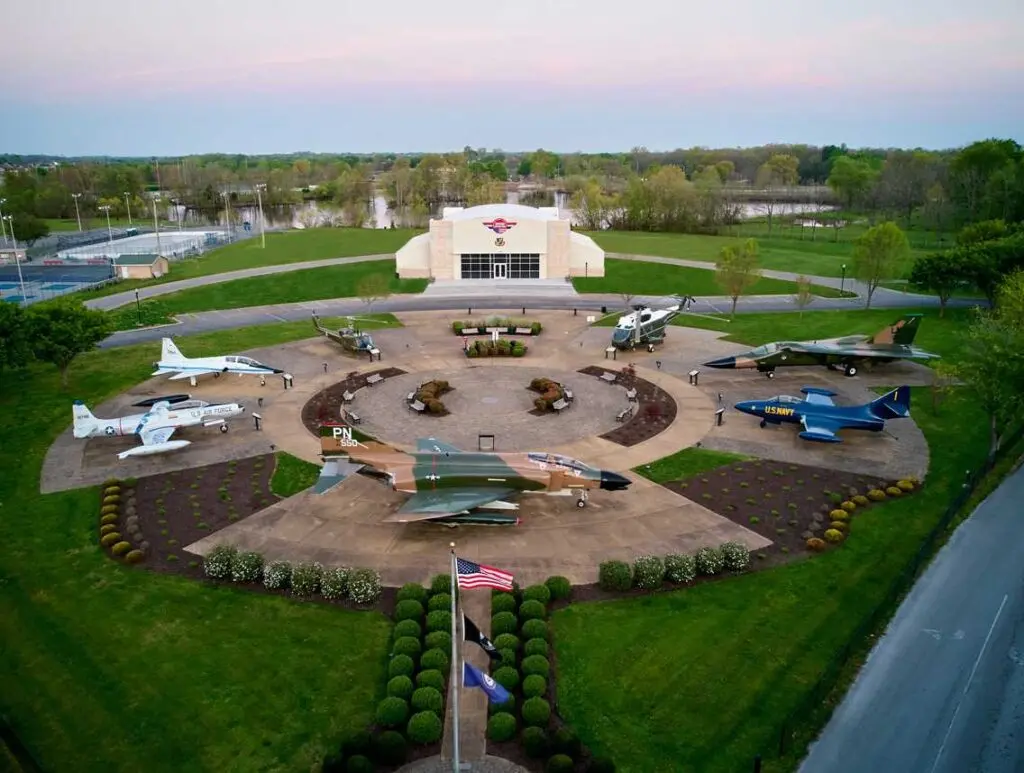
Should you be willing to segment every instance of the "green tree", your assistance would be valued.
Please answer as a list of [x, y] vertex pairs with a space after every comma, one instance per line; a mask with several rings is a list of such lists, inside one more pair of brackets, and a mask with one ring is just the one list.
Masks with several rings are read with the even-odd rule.
[[909, 279], [910, 284], [917, 288], [934, 292], [940, 300], [939, 316], [943, 317], [947, 302], [955, 291], [971, 287], [974, 269], [969, 250], [957, 249], [942, 253], [934, 253], [918, 258], [914, 263]]
[[384, 300], [390, 296], [390, 284], [387, 276], [383, 274], [370, 274], [360, 279], [357, 285], [357, 292], [359, 297], [368, 306], [368, 312], [372, 313], [372, 305], [378, 301]]
[[829, 186], [843, 201], [846, 209], [852, 209], [857, 205], [863, 202], [873, 186], [877, 177], [877, 173], [867, 161], [844, 155], [836, 158], [833, 163], [827, 182]]
[[27, 312], [20, 306], [12, 303], [0, 302], [0, 372], [22, 367], [32, 359], [32, 348], [31, 343], [32, 337], [30, 321]]
[[805, 309], [813, 300], [812, 282], [807, 276], [801, 275], [796, 279], [796, 286], [797, 290], [794, 296], [794, 302], [797, 306], [801, 318]]
[[63, 299], [33, 306], [28, 313], [31, 320], [32, 346], [37, 359], [55, 365], [60, 371], [62, 387], [67, 387], [67, 370], [77, 355], [89, 351], [110, 334], [112, 327], [110, 319], [104, 312], [88, 309], [80, 302]]
[[41, 219], [33, 215], [27, 214], [20, 214], [12, 218], [11, 223], [14, 236], [17, 241], [30, 248], [35, 241], [46, 236], [50, 233], [49, 225]]
[[740, 247], [730, 245], [723, 247], [716, 262], [716, 278], [719, 284], [732, 300], [730, 316], [734, 316], [739, 296], [743, 294], [753, 286], [759, 278], [758, 263], [758, 243], [753, 239], [749, 239]]
[[905, 263], [910, 253], [910, 246], [905, 234], [894, 222], [886, 222], [871, 228], [855, 241], [853, 259], [853, 274], [867, 285], [866, 308], [870, 308], [871, 299], [876, 289], [882, 281], [895, 277]]

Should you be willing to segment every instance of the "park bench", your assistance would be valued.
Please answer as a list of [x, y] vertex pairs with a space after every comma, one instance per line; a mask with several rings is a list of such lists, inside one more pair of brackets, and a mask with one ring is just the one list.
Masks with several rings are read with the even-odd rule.
[[604, 381], [610, 384], [614, 384], [617, 379], [617, 375], [609, 372], [605, 372], [599, 377]]
[[357, 414], [351, 411], [345, 410], [343, 414], [344, 419], [349, 423], [354, 425], [361, 424], [361, 417]]
[[560, 399], [552, 403], [552, 407], [556, 412], [560, 412], [569, 406], [568, 402], [564, 399]]
[[407, 402], [412, 402], [414, 401], [416, 392], [412, 391], [407, 394], [406, 399]]
[[344, 403], [351, 403], [354, 399], [355, 395], [347, 390], [342, 394], [342, 399]]
[[574, 395], [572, 390], [563, 387], [563, 394], [565, 399], [571, 403], [574, 399]]
[[632, 415], [633, 409], [631, 406], [619, 412], [616, 417], [616, 421], [620, 422], [624, 421]]
[[377, 348], [373, 348], [369, 350], [369, 357], [371, 362], [376, 358], [379, 362], [381, 359], [381, 351]]
[[422, 413], [425, 409], [425, 404], [418, 400], [414, 400], [409, 403], [409, 408], [417, 412]]
[[631, 402], [637, 402], [637, 390], [634, 388], [628, 390], [626, 394], [627, 398]]
[[372, 386], [378, 383], [382, 383], [385, 379], [379, 373], [375, 373], [366, 378], [366, 382], [368, 386]]

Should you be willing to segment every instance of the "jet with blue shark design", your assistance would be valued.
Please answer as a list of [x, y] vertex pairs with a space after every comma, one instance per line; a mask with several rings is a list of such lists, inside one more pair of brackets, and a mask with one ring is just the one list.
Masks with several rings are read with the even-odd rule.
[[764, 428], [768, 424], [796, 423], [804, 427], [798, 437], [811, 441], [837, 443], [842, 442], [836, 433], [843, 429], [857, 429], [877, 432], [884, 430], [885, 420], [909, 417], [910, 391], [909, 386], [901, 386], [867, 404], [852, 406], [837, 406], [831, 398], [837, 393], [823, 388], [805, 387], [801, 390], [807, 397], [803, 399], [786, 395], [781, 395], [764, 400], [750, 400], [735, 404], [736, 409], [747, 414], [761, 417], [760, 427]]
[[151, 375], [175, 374], [170, 376], [170, 380], [189, 378], [194, 386], [196, 377], [207, 374], [236, 373], [240, 376], [245, 375], [261, 375], [282, 374], [283, 370], [259, 362], [253, 358], [235, 355], [195, 358], [188, 358], [183, 355], [171, 339], [165, 336], [162, 340], [162, 355], [160, 361], [153, 365], [158, 369]]

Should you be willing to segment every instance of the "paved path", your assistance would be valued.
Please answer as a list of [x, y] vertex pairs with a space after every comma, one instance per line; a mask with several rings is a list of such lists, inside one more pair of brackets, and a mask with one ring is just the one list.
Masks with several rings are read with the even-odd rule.
[[1024, 562], [1021, 558], [1020, 503], [1024, 498], [1024, 468], [1020, 468], [993, 493], [956, 532], [912, 590], [800, 769], [802, 773], [860, 773], [864, 771], [911, 771], [921, 773], [1020, 773], [1024, 768]]
[[[481, 763], [486, 755], [486, 730], [488, 715], [488, 699], [482, 689], [473, 687], [467, 688], [461, 686], [461, 673], [457, 673], [456, 685], [449, 685], [449, 695], [447, 703], [441, 759], [452, 760], [454, 734], [452, 693], [458, 689], [459, 703], [459, 741], [460, 763]], [[490, 637], [491, 603], [491, 591], [487, 589], [460, 590], [460, 612], [473, 621], [484, 635]], [[486, 673], [489, 668], [489, 660], [483, 650], [475, 644], [460, 640], [458, 644], [461, 660], [456, 669], [461, 671], [461, 662], [468, 662]], [[463, 638], [463, 631], [460, 623], [457, 634]]]

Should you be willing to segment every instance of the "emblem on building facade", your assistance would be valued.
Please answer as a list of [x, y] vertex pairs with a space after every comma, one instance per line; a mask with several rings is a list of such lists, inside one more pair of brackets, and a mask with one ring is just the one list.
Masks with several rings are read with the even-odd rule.
[[515, 221], [509, 221], [499, 217], [491, 221], [482, 223], [483, 225], [499, 235], [505, 233], [517, 224]]

